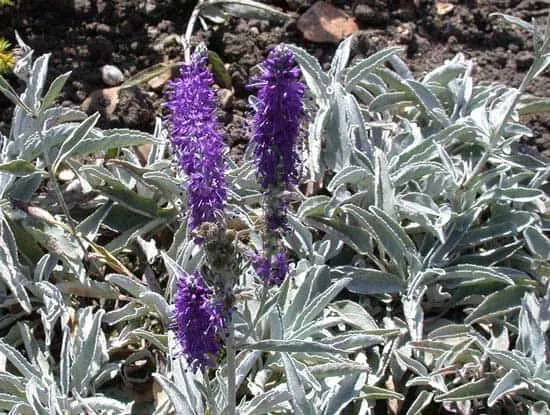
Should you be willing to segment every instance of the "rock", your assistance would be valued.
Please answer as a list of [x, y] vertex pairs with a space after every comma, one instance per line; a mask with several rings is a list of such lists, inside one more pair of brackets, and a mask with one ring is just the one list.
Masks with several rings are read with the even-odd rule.
[[105, 118], [108, 120], [112, 118], [119, 101], [119, 95], [120, 87], [114, 87], [95, 91], [90, 94], [81, 104], [81, 109], [88, 114], [91, 114], [97, 111]]
[[106, 84], [110, 86], [116, 86], [121, 84], [124, 82], [125, 78], [121, 70], [117, 67], [113, 65], [104, 65], [101, 69], [102, 80]]
[[137, 87], [126, 88], [122, 89], [118, 87], [107, 88], [95, 91], [86, 98], [80, 106], [88, 115], [98, 111], [102, 117], [99, 123], [102, 128], [106, 128], [121, 127], [142, 130], [149, 130], [154, 120], [154, 108], [150, 97]]
[[297, 27], [303, 34], [304, 38], [310, 41], [320, 43], [336, 43], [358, 30], [358, 26], [355, 20], [343, 11], [324, 1], [318, 1], [303, 14], [297, 21]]
[[232, 105], [234, 97], [234, 95], [232, 91], [228, 89], [222, 88], [217, 91], [217, 93], [221, 108], [225, 109], [229, 109]]
[[455, 6], [451, 3], [443, 2], [436, 1], [435, 5], [436, 9], [436, 14], [439, 16], [443, 16], [449, 13], [453, 10]]

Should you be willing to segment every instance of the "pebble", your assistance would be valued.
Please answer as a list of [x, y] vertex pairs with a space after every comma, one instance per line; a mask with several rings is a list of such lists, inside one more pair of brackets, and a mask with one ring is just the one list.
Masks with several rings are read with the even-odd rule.
[[103, 82], [110, 86], [116, 86], [121, 84], [125, 79], [123, 74], [121, 70], [117, 67], [113, 65], [104, 65], [101, 69], [101, 73]]

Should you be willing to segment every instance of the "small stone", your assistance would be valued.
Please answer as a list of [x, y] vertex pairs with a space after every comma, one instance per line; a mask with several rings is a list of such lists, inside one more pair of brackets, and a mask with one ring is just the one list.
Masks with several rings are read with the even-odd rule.
[[318, 1], [303, 14], [297, 21], [297, 27], [303, 34], [304, 38], [310, 41], [320, 43], [336, 43], [355, 32], [359, 29], [355, 20], [343, 11], [324, 1]]
[[223, 109], [228, 109], [232, 106], [234, 95], [232, 91], [228, 89], [222, 88], [217, 91], [218, 97], [220, 104]]
[[70, 169], [62, 169], [58, 174], [58, 179], [63, 182], [71, 181], [72, 180], [76, 177], [74, 172]]
[[95, 91], [82, 102], [81, 106], [82, 110], [89, 114], [99, 111], [105, 118], [110, 119], [113, 115], [119, 100], [119, 95], [120, 87], [114, 87]]
[[436, 14], [439, 16], [443, 16], [450, 13], [454, 8], [455, 7], [452, 3], [442, 2], [436, 1], [435, 5], [436, 9]]
[[104, 65], [101, 69], [102, 80], [106, 84], [110, 86], [115, 86], [119, 85], [124, 82], [125, 78], [121, 70], [117, 67], [113, 65]]

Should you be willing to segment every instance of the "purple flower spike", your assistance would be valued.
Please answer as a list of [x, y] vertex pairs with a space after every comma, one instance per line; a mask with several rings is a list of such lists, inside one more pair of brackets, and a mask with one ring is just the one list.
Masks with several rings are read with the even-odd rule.
[[299, 157], [297, 148], [300, 123], [304, 116], [303, 98], [305, 89], [304, 85], [300, 80], [301, 72], [291, 51], [282, 45], [271, 50], [267, 58], [261, 66], [261, 75], [254, 79], [250, 87], [258, 89], [253, 128], [252, 144], [257, 163], [258, 173], [263, 188], [280, 187], [286, 188], [291, 184], [296, 184], [299, 178], [298, 167]]
[[289, 271], [289, 264], [288, 259], [285, 253], [279, 253], [267, 259], [265, 256], [257, 255], [252, 259], [252, 263], [256, 272], [264, 281], [269, 286], [281, 285]]
[[188, 188], [188, 200], [191, 214], [189, 227], [194, 230], [204, 222], [212, 222], [215, 218], [214, 213], [223, 209], [227, 194], [226, 184], [224, 175], [225, 167], [223, 156], [224, 146], [220, 125], [215, 116], [217, 105], [216, 95], [212, 88], [214, 81], [213, 76], [207, 66], [207, 58], [197, 51], [193, 56], [191, 62], [182, 66], [179, 78], [169, 83], [168, 99], [167, 106], [170, 110], [169, 123], [171, 127], [171, 142], [180, 170], [188, 176], [190, 181]]
[[200, 273], [196, 271], [192, 274], [186, 274], [179, 279], [177, 284], [178, 288], [174, 302], [175, 308], [173, 319], [173, 327], [180, 345], [181, 351], [191, 366], [203, 368], [214, 365], [214, 359], [219, 355], [221, 348], [220, 340], [223, 336], [224, 323], [221, 305], [217, 305], [212, 302], [212, 291], [206, 286]]

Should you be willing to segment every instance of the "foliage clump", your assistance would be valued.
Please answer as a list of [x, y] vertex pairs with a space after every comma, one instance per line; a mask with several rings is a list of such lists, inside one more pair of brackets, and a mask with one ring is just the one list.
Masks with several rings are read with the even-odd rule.
[[[471, 75], [475, 64], [461, 54], [417, 80], [398, 56], [400, 48], [387, 48], [350, 65], [351, 38], [341, 43], [327, 73], [309, 53], [290, 44], [278, 49], [294, 55], [316, 108], [303, 148], [304, 169], [313, 185], [307, 190], [291, 185], [272, 195], [285, 202], [285, 225], [277, 245], [284, 254], [285, 277], [281, 284], [266, 284], [254, 259], [264, 246], [269, 205], [252, 148], [240, 167], [228, 160], [224, 176], [224, 213], [216, 212], [194, 230], [191, 193], [194, 171], [174, 171], [167, 130], [158, 119], [154, 133], [97, 127], [98, 116], [54, 104], [70, 73], [62, 74], [46, 86], [49, 54], [37, 58], [23, 41], [15, 75], [26, 83], [20, 95], [0, 76], [0, 89], [15, 105], [9, 136], [0, 136], [0, 339], [0, 363], [0, 413], [57, 414], [73, 413], [128, 414], [136, 405], [136, 395], [119, 393], [156, 383], [167, 393], [155, 395], [155, 414], [356, 414], [449, 412], [467, 414], [488, 412], [550, 414], [550, 347], [548, 343], [550, 296], [550, 226], [545, 188], [550, 172], [546, 158], [522, 150], [519, 141], [532, 133], [521, 121], [520, 115], [547, 108], [547, 100], [524, 95], [530, 82], [550, 65], [550, 26], [541, 31], [538, 25], [505, 16], [532, 34], [536, 57], [521, 86], [476, 85]], [[140, 162], [133, 146], [150, 143], [148, 159]], [[211, 300], [214, 291], [223, 299], [219, 311]], [[143, 362], [145, 376], [135, 374], [137, 362]], [[176, 159], [187, 151], [175, 146]], [[200, 314], [200, 321], [184, 321]]]

